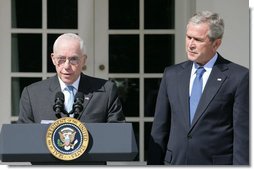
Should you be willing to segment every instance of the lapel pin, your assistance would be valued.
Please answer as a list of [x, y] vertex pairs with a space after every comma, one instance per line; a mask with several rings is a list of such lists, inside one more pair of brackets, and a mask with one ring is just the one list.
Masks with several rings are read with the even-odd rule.
[[89, 100], [89, 97], [85, 97], [85, 100]]
[[221, 78], [217, 78], [217, 81], [222, 81], [222, 79]]

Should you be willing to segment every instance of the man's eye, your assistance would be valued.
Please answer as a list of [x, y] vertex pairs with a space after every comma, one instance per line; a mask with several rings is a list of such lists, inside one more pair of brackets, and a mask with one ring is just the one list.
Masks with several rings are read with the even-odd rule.
[[64, 57], [59, 57], [58, 60], [66, 60], [66, 58]]
[[73, 57], [71, 58], [70, 59], [70, 60], [75, 61], [79, 60], [79, 58], [77, 57]]

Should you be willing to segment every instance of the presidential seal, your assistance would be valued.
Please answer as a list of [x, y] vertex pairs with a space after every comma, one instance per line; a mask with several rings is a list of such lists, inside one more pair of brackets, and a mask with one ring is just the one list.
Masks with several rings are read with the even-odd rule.
[[73, 160], [81, 156], [86, 150], [88, 146], [89, 140], [89, 135], [87, 130], [85, 126], [79, 120], [72, 118], [68, 117], [64, 117], [62, 118], [57, 120], [49, 126], [49, 127], [46, 134], [46, 143], [48, 148], [52, 155], [61, 160], [63, 160], [68, 161]]

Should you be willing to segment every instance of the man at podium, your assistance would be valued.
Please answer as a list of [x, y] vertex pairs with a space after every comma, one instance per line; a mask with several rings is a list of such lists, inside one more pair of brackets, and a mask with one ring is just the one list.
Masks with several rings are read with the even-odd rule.
[[56, 75], [47, 79], [30, 85], [24, 88], [21, 96], [18, 123], [40, 123], [53, 121], [59, 118], [68, 116], [69, 117], [73, 117], [78, 119], [82, 122], [90, 123], [117, 122], [125, 122], [125, 118], [122, 109], [122, 105], [119, 98], [116, 85], [111, 81], [88, 76], [81, 72], [85, 66], [87, 57], [85, 45], [82, 39], [78, 35], [71, 33], [66, 33], [59, 36], [54, 43], [51, 58], [57, 73]]
[[20, 110], [17, 124], [9, 124], [3, 125], [0, 135], [0, 160], [3, 162], [31, 162], [32, 165], [105, 165], [109, 161], [132, 161], [136, 156], [138, 151], [131, 123], [124, 123], [125, 119], [116, 86], [113, 82], [85, 75], [82, 71], [87, 59], [85, 46], [82, 39], [78, 35], [71, 33], [66, 33], [59, 36], [54, 43], [51, 58], [57, 73], [56, 75], [45, 80], [39, 81], [24, 88], [20, 100]]

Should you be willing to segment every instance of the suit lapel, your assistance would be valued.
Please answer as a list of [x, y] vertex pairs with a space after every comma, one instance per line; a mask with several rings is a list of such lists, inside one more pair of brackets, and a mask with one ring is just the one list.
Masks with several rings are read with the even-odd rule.
[[199, 105], [198, 105], [196, 113], [193, 119], [192, 128], [196, 124], [198, 120], [205, 111], [208, 106], [211, 102], [218, 91], [221, 87], [223, 83], [227, 78], [227, 74], [226, 76], [223, 72], [228, 69], [228, 68], [225, 63], [223, 58], [219, 56], [213, 68], [208, 80], [206, 84], [206, 86], [201, 97]]
[[178, 79], [177, 83], [179, 96], [179, 100], [181, 105], [183, 115], [185, 123], [187, 129], [189, 129], [189, 124], [190, 120], [189, 115], [189, 87], [190, 77], [192, 66], [192, 62], [187, 62], [182, 65], [183, 69], [183, 71], [179, 72], [177, 77]]
[[[49, 96], [50, 94], [49, 98], [51, 106], [52, 109], [55, 103], [55, 96], [57, 92], [61, 91], [61, 89], [59, 81], [57, 75], [49, 79], [53, 79], [50, 81], [49, 88], [49, 92], [50, 90]], [[65, 117], [66, 115], [61, 114], [62, 117]]]
[[83, 93], [84, 93], [84, 97], [83, 110], [80, 117], [81, 120], [81, 116], [86, 116], [84, 115], [83, 115], [89, 102], [90, 102], [92, 97], [93, 97], [93, 93], [91, 93], [91, 88], [89, 88], [94, 86], [89, 85], [90, 83], [89, 79], [82, 73], [81, 75], [78, 91], [79, 91]]

